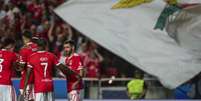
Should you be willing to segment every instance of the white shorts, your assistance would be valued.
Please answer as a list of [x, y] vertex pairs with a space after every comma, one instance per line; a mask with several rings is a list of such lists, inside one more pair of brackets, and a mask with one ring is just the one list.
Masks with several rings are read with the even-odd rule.
[[35, 93], [35, 100], [33, 101], [54, 101], [54, 96], [53, 92], [48, 92], [46, 93]]
[[[29, 84], [28, 86], [27, 84], [27, 89], [26, 89], [24, 97], [24, 101], [33, 100], [34, 98], [34, 85], [33, 84]], [[20, 89], [20, 93], [22, 94], [23, 93], [23, 89]]]
[[14, 87], [10, 85], [0, 85], [0, 101], [17, 101], [16, 93]]
[[69, 101], [82, 101], [83, 99], [83, 90], [72, 90], [72, 91], [68, 93], [68, 97]]

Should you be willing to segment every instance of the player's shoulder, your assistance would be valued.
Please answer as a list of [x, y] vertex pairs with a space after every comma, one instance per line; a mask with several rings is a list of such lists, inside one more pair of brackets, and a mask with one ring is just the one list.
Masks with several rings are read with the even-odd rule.
[[13, 56], [14, 55], [15, 57], [16, 53], [11, 51], [5, 50], [1, 50], [1, 53], [6, 54], [3, 56], [10, 57], [8, 56]]
[[80, 58], [81, 57], [78, 53], [74, 53], [73, 56], [73, 57]]
[[46, 51], [46, 54], [53, 56], [55, 55], [51, 52]]
[[36, 52], [34, 53], [33, 53], [29, 56], [32, 57], [37, 56], [39, 54]]
[[1, 51], [7, 54], [13, 54], [14, 52], [3, 49]]
[[73, 56], [69, 58], [73, 60], [76, 61], [81, 60], [81, 56], [79, 54], [75, 53], [72, 55]]

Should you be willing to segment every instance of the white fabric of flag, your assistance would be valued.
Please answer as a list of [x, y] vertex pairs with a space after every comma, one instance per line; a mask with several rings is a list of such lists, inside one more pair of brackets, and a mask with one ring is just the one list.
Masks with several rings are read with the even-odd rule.
[[118, 0], [72, 0], [67, 2], [56, 9], [55, 12], [71, 25], [85, 35], [98, 43], [112, 52], [126, 60], [132, 64], [135, 65], [144, 71], [158, 78], [163, 85], [171, 89], [175, 88], [186, 81], [190, 79], [201, 71], [201, 60], [199, 55], [195, 55], [193, 51], [189, 48], [183, 47], [176, 43], [174, 39], [170, 38], [167, 32], [153, 29], [158, 17], [166, 4], [161, 0], [154, 0], [153, 2], [141, 5], [133, 8], [123, 9], [111, 9], [112, 5], [114, 5]]

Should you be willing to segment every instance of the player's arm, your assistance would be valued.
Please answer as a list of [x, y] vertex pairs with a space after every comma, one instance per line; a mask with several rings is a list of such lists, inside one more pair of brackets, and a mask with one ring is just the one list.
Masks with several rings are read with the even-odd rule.
[[26, 76], [25, 79], [23, 91], [22, 95], [26, 94], [25, 93], [25, 89], [26, 90], [28, 84], [28, 80], [29, 80], [32, 69], [33, 68], [27, 68]]
[[18, 62], [16, 62], [15, 65], [16, 66], [15, 69], [17, 71], [22, 71], [26, 65], [26, 63]]
[[18, 66], [17, 62], [13, 62], [12, 64], [12, 68], [13, 70], [17, 70], [18, 72]]
[[74, 74], [78, 75], [78, 78], [81, 78], [76, 72], [70, 69], [70, 68], [63, 64], [60, 63], [56, 65], [56, 69], [57, 68], [62, 71], [65, 75], [69, 75]]
[[79, 72], [79, 75], [82, 77], [86, 76], [85, 75], [85, 69], [82, 67]]
[[73, 89], [77, 89], [78, 85], [81, 81], [85, 74], [85, 70], [84, 70], [83, 66], [80, 65], [78, 69], [79, 71], [77, 76], [75, 77], [77, 77], [77, 81], [73, 83], [72, 88]]
[[12, 69], [17, 71], [21, 71], [22, 69], [19, 64], [19, 57], [18, 59], [19, 55], [15, 54], [13, 54], [13, 55], [12, 59], [13, 57], [12, 65]]
[[27, 68], [28, 66], [26, 73], [25, 81], [24, 82], [24, 86], [22, 94], [23, 96], [25, 93], [26, 88], [27, 90], [28, 81], [30, 78], [30, 74], [31, 74], [33, 69], [33, 65], [32, 64], [36, 62], [32, 60], [35, 60], [31, 57], [29, 57], [27, 63]]

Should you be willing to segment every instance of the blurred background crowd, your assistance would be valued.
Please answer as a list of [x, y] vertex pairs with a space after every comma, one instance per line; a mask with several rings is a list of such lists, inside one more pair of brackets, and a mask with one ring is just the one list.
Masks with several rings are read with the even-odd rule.
[[[112, 77], [112, 76], [119, 77], [132, 77], [135, 69], [132, 65], [128, 63], [119, 57], [108, 51], [93, 41], [81, 34], [81, 33], [65, 22], [58, 16], [54, 13], [53, 9], [57, 7], [67, 0], [0, 0], [0, 40], [4, 39], [6, 37], [11, 37], [16, 40], [16, 45], [15, 52], [18, 52], [23, 45], [22, 34], [23, 32], [27, 31], [34, 37], [41, 37], [47, 40], [49, 44], [49, 51], [54, 53], [58, 58], [62, 57], [64, 55], [62, 49], [63, 45], [62, 45], [65, 40], [74, 40], [77, 45], [76, 49], [77, 53], [81, 54], [84, 66], [85, 66], [87, 71], [86, 74], [87, 77], [93, 78]], [[17, 73], [18, 78], [20, 75], [20, 73]], [[56, 74], [55, 72], [55, 76], [59, 76]]]

